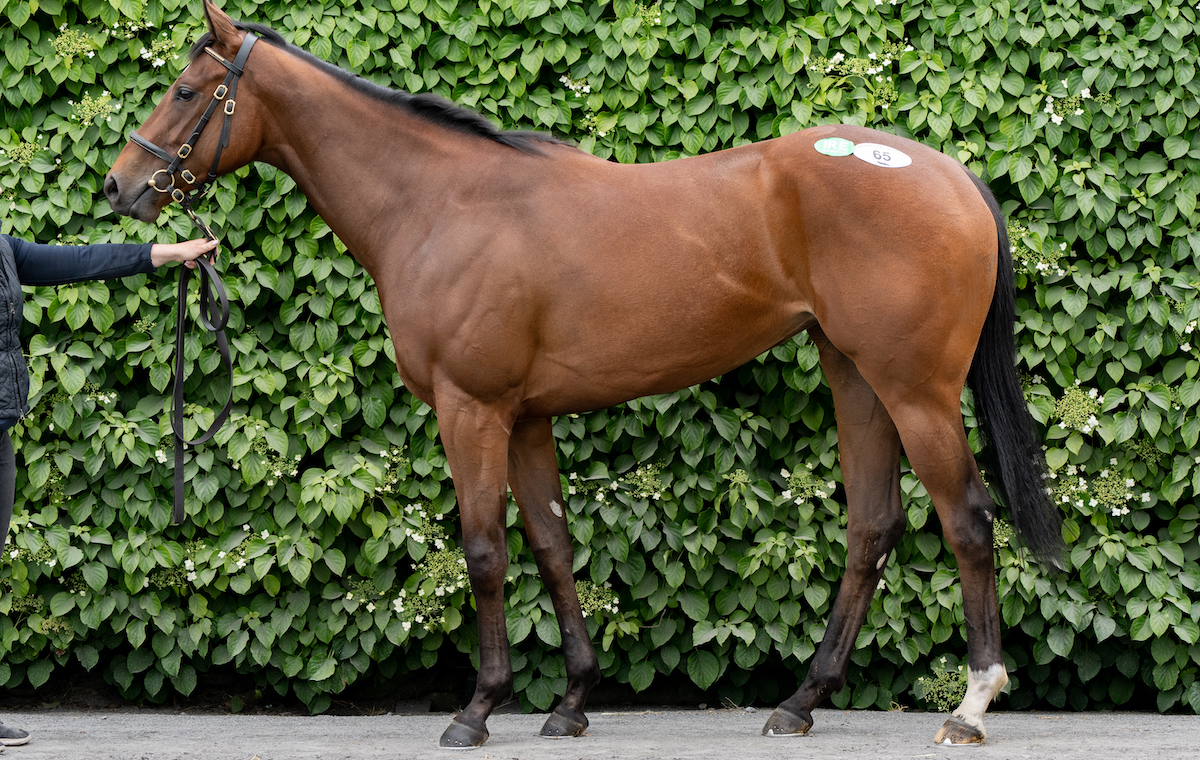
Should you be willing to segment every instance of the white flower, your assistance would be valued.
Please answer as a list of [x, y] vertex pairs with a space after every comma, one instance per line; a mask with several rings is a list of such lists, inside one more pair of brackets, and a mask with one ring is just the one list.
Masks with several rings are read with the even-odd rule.
[[787, 490], [783, 491], [782, 496], [784, 499], [788, 499], [792, 498], [792, 493], [790, 490]]
[[790, 476], [790, 472], [786, 469], [781, 469], [780, 473], [783, 478], [789, 478]]
[[1149, 503], [1151, 500], [1151, 494], [1148, 492], [1143, 492], [1141, 496], [1141, 501], [1144, 503]]
[[194, 562], [190, 559], [185, 559], [184, 565], [186, 570], [191, 571], [195, 569]]
[[189, 582], [193, 582], [197, 580], [197, 573], [193, 572], [189, 572], [186, 577]]
[[246, 566], [246, 562], [245, 559], [239, 559], [237, 563], [237, 568], [240, 569], [244, 568]]
[[252, 529], [251, 528], [249, 524], [244, 524], [243, 526], [243, 530], [248, 532]]
[[369, 602], [366, 607], [366, 608], [369, 613], [373, 613], [374, 612], [376, 608], [373, 602]]
[[1127, 478], [1129, 479], [1126, 479], [1126, 486], [1130, 488], [1131, 488], [1135, 485], [1135, 481], [1131, 478]]
[[51, 559], [47, 562], [48, 567], [52, 568], [56, 566], [57, 562], [56, 558], [52, 559]]
[[406, 621], [402, 623], [403, 630], [407, 632], [411, 629], [411, 623], [407, 621]]
[[264, 540], [268, 539], [269, 535], [268, 531], [264, 529], [260, 534], [262, 539]]
[[224, 551], [220, 551], [218, 555], [219, 560], [220, 559], [224, 559], [226, 556], [226, 552]]

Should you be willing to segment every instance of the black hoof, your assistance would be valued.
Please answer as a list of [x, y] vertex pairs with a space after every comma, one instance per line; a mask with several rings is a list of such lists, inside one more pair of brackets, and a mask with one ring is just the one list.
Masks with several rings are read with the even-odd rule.
[[763, 736], [779, 737], [803, 736], [807, 734], [812, 725], [811, 716], [805, 716], [797, 715], [782, 708], [777, 708], [769, 718], [762, 731]]
[[473, 749], [483, 745], [489, 737], [488, 731], [474, 728], [458, 721], [453, 720], [440, 739], [439, 746], [446, 749]]
[[539, 735], [545, 738], [558, 738], [577, 737], [583, 735], [588, 726], [588, 720], [583, 714], [570, 710], [556, 711], [550, 714]]
[[985, 735], [982, 729], [971, 725], [956, 716], [951, 715], [938, 732], [934, 740], [937, 745], [973, 745], [983, 744]]

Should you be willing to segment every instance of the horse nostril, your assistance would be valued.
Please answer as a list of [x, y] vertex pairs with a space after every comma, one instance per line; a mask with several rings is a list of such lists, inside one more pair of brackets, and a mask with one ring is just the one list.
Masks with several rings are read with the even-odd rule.
[[103, 187], [104, 193], [111, 204], [115, 203], [119, 197], [120, 193], [118, 182], [114, 175], [109, 175], [105, 180]]

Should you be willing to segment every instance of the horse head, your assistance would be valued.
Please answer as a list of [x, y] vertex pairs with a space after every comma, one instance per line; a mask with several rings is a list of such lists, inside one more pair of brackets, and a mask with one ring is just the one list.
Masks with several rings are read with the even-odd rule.
[[[209, 0], [203, 0], [208, 30], [191, 51], [191, 62], [169, 88], [147, 120], [132, 135], [105, 178], [104, 191], [112, 208], [118, 213], [151, 223], [172, 200], [183, 202], [190, 192], [221, 175], [252, 162], [262, 143], [261, 107], [251, 99], [235, 100], [239, 80], [255, 39], [253, 34], [241, 28]], [[206, 128], [211, 117], [215, 124]]]

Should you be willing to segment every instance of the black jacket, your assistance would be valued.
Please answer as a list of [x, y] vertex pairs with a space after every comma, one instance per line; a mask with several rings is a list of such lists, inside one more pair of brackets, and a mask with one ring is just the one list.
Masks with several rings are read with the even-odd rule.
[[23, 309], [22, 285], [57, 285], [86, 280], [105, 279], [152, 272], [154, 267], [150, 259], [151, 244], [101, 244], [86, 246], [64, 246], [35, 244], [5, 235], [0, 235], [0, 431], [7, 429], [28, 410], [29, 374], [20, 340]]

